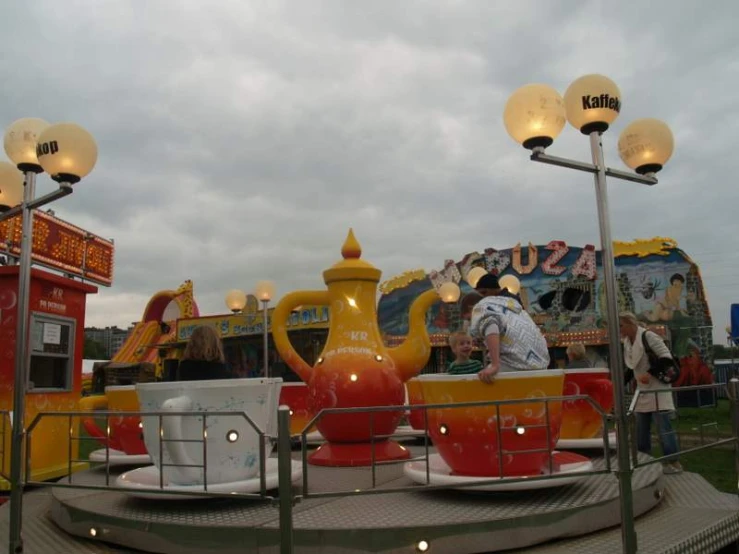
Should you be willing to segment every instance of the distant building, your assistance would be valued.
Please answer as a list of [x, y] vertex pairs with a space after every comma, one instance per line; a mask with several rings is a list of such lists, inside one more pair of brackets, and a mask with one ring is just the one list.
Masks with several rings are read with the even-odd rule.
[[114, 326], [112, 327], [99, 328], [95, 327], [85, 328], [85, 338], [98, 343], [102, 345], [108, 359], [112, 358], [126, 340], [133, 326], [125, 330]]

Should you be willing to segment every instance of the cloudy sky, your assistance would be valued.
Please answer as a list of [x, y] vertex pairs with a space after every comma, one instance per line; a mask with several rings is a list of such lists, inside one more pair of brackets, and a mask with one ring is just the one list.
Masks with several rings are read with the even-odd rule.
[[[722, 343], [730, 303], [739, 301], [736, 285], [739, 190], [735, 182], [739, 71], [739, 3], [730, 0], [705, 3], [658, 0], [647, 2], [559, 1], [356, 0], [237, 0], [203, 1], [36, 0], [4, 7], [0, 23], [2, 91], [0, 126], [29, 116], [79, 123], [96, 136], [100, 152], [96, 168], [71, 196], [52, 206], [58, 216], [117, 243], [115, 285], [90, 298], [86, 325], [126, 325], [140, 319], [147, 300], [156, 290], [176, 288], [185, 278], [194, 280], [196, 297], [204, 313], [223, 313], [223, 294], [232, 287], [249, 291], [259, 279], [275, 280], [280, 295], [295, 289], [322, 287], [321, 271], [339, 259], [339, 250], [348, 228], [353, 227], [367, 258], [383, 271], [384, 279], [413, 268], [436, 269], [470, 251], [562, 239], [575, 246], [599, 242], [592, 176], [528, 162], [527, 153], [508, 137], [501, 120], [506, 99], [517, 87], [532, 82], [547, 82], [563, 93], [571, 81], [586, 73], [605, 73], [621, 87], [622, 113], [604, 139], [607, 164], [621, 168], [616, 147], [619, 132], [633, 119], [653, 116], [667, 121], [675, 135], [676, 151], [655, 188], [611, 180], [609, 192], [614, 239], [671, 236], [701, 266], [719, 339]], [[568, 126], [549, 152], [589, 161], [588, 140]], [[51, 190], [52, 183], [43, 176], [39, 191]]]

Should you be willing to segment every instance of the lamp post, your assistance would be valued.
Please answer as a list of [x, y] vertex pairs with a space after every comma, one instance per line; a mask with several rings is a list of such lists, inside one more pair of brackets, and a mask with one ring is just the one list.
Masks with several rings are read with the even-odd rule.
[[270, 301], [274, 296], [276, 291], [275, 284], [271, 281], [258, 281], [255, 287], [256, 297], [262, 302], [263, 308], [263, 327], [264, 371], [264, 375], [267, 379], [269, 376], [268, 350], [269, 346], [268, 337], [268, 305]]
[[228, 309], [233, 313], [241, 313], [246, 305], [247, 300], [245, 292], [237, 289], [232, 289], [226, 294], [225, 299], [225, 303]]
[[[633, 497], [631, 483], [632, 470], [629, 459], [627, 418], [623, 378], [622, 353], [620, 348], [617, 291], [607, 195], [606, 176], [648, 185], [657, 184], [655, 175], [670, 157], [674, 146], [672, 135], [667, 125], [655, 119], [644, 119], [633, 122], [621, 134], [618, 145], [621, 158], [636, 174], [605, 167], [601, 136], [621, 112], [621, 93], [613, 81], [601, 75], [586, 75], [574, 81], [567, 90], [563, 99], [552, 87], [539, 84], [526, 85], [513, 93], [507, 102], [504, 113], [504, 123], [509, 134], [531, 152], [531, 160], [594, 174], [606, 298], [610, 361], [613, 383], [618, 446], [618, 475], [621, 501], [622, 550], [629, 554], [637, 552], [637, 539], [634, 526]], [[582, 133], [589, 136], [591, 150], [592, 164], [548, 155], [545, 151], [564, 128], [565, 120]]]
[[[86, 130], [72, 123], [49, 124], [43, 120], [35, 118], [25, 118], [16, 121], [9, 126], [4, 135], [4, 148], [9, 158], [24, 175], [22, 200], [18, 190], [11, 192], [17, 185], [16, 178], [1, 184], [2, 196], [10, 203], [1, 202], [6, 209], [0, 215], [0, 221], [22, 214], [22, 236], [20, 248], [18, 301], [14, 377], [14, 392], [11, 453], [9, 541], [9, 552], [15, 554], [23, 551], [22, 530], [23, 458], [25, 398], [28, 380], [28, 329], [33, 223], [33, 210], [74, 192], [72, 186], [92, 170], [97, 160], [97, 146], [93, 138]], [[35, 199], [36, 174], [46, 171], [59, 185], [57, 190]]]
[[478, 266], [473, 268], [466, 274], [466, 279], [469, 285], [474, 289], [477, 283], [482, 276], [488, 273], [484, 268]]

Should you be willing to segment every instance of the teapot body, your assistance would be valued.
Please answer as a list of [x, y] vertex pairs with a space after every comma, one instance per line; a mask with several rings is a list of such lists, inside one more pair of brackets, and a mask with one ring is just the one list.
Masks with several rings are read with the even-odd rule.
[[[402, 406], [404, 402], [404, 386], [394, 361], [388, 354], [380, 336], [375, 304], [376, 288], [374, 283], [366, 281], [354, 282], [340, 281], [329, 284], [331, 324], [325, 346], [313, 369], [309, 383], [309, 405], [314, 414], [325, 408], [358, 408], [376, 406]], [[330, 414], [320, 419], [317, 424], [318, 429], [328, 440], [341, 442], [352, 441], [365, 442], [373, 435], [385, 435], [393, 433], [402, 415], [401, 411], [369, 412]]]

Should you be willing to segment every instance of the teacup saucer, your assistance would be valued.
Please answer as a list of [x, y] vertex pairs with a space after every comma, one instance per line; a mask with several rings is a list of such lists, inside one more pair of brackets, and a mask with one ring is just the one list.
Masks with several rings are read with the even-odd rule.
[[404, 437], [394, 437], [395, 439], [412, 438], [419, 438], [425, 436], [425, 431], [422, 429], [415, 429], [409, 425], [402, 425], [397, 427], [395, 434], [402, 435]]
[[[583, 449], [603, 449], [605, 445], [602, 435], [601, 437], [586, 439], [560, 439], [555, 446], [560, 449], [570, 449], [574, 450]], [[615, 450], [617, 446], [617, 439], [615, 431], [608, 434], [608, 445], [610, 449]]]
[[[170, 484], [165, 481], [163, 490], [160, 486], [160, 472], [156, 466], [149, 466], [127, 472], [119, 476], [116, 480], [116, 486], [125, 490], [123, 492], [131, 496], [148, 499], [166, 500], [201, 499], [208, 497], [204, 495], [191, 496], [179, 494], [169, 494], [150, 491], [206, 492], [202, 485], [184, 485]], [[260, 478], [257, 476], [250, 479], [226, 483], [208, 484], [208, 492], [219, 494], [244, 493], [259, 493], [261, 489]], [[266, 461], [266, 472], [265, 481], [267, 490], [275, 489], [279, 485], [278, 470], [278, 459], [269, 457]], [[291, 481], [295, 482], [302, 477], [302, 462], [292, 460]]]
[[[112, 466], [117, 465], [147, 465], [152, 463], [150, 454], [130, 455], [118, 450], [110, 449], [107, 462]], [[106, 448], [101, 448], [90, 453], [89, 458], [89, 462], [106, 463]]]
[[[553, 459], [554, 471], [552, 475], [573, 475], [554, 479], [546, 479], [531, 481], [519, 481], [511, 483], [493, 483], [471, 487], [451, 487], [474, 492], [483, 491], [491, 492], [529, 490], [556, 487], [574, 483], [590, 476], [582, 473], [592, 470], [593, 465], [589, 458], [570, 452], [561, 452], [553, 451]], [[492, 479], [499, 480], [501, 478], [454, 475], [451, 469], [444, 461], [439, 454], [430, 454], [429, 459], [429, 485], [463, 485], [477, 481]], [[408, 461], [404, 466], [404, 472], [407, 477], [419, 484], [426, 484], [426, 464], [425, 460]]]
[[[393, 435], [403, 435], [392, 437], [396, 440], [400, 440], [423, 437], [425, 436], [425, 431], [412, 428], [409, 424], [404, 426], [398, 426]], [[306, 443], [310, 445], [316, 444], [320, 444], [326, 441], [326, 440], [320, 432], [316, 430], [306, 435]]]

